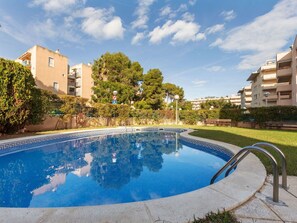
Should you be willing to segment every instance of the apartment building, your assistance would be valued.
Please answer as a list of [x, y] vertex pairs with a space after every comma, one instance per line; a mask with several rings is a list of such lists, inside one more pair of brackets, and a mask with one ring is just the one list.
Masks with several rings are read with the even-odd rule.
[[41, 46], [35, 45], [19, 57], [16, 61], [19, 62], [30, 69], [35, 79], [35, 82], [38, 88], [50, 91], [57, 94], [65, 94], [69, 95], [78, 96], [91, 100], [93, 81], [91, 75], [92, 73], [91, 64], [86, 65], [82, 63], [71, 67], [68, 64], [68, 58], [60, 53], [59, 50], [53, 51], [48, 49]]
[[192, 104], [192, 110], [199, 110], [201, 108], [200, 105], [201, 103], [205, 103], [206, 101], [217, 100], [223, 100], [239, 106], [241, 103], [241, 101], [240, 96], [236, 95], [232, 95], [229, 97], [230, 96], [222, 97], [212, 97], [198, 98], [191, 101], [190, 101]]
[[247, 80], [247, 81], [251, 81], [252, 96], [251, 107], [255, 107], [274, 106], [277, 104], [277, 95], [276, 90], [277, 86], [276, 71], [276, 64], [275, 60], [268, 60], [265, 64], [260, 67], [256, 72], [252, 72]]
[[249, 85], [242, 88], [242, 89], [238, 91], [238, 93], [240, 96], [241, 103], [240, 104], [241, 108], [249, 108], [251, 107], [252, 97], [252, 89], [251, 85]]
[[19, 57], [16, 61], [19, 62], [30, 69], [32, 73], [36, 83], [37, 87], [42, 88], [40, 89], [48, 90], [54, 93], [61, 94], [68, 94], [68, 58], [60, 53], [59, 50], [55, 51], [50, 50], [41, 46], [35, 45]]
[[93, 84], [92, 73], [92, 69], [91, 64], [86, 64], [80, 63], [82, 64], [78, 64], [71, 67], [71, 77], [73, 77], [75, 81], [75, 95], [78, 96], [89, 99], [90, 100], [93, 93], [92, 90]]
[[289, 105], [287, 106], [292, 105], [297, 106], [297, 70], [296, 72], [297, 66], [297, 35], [294, 42], [289, 51], [280, 53], [279, 52], [276, 56], [277, 68], [276, 74], [277, 78], [277, 86], [276, 91], [278, 96], [277, 105], [285, 105], [283, 106]]

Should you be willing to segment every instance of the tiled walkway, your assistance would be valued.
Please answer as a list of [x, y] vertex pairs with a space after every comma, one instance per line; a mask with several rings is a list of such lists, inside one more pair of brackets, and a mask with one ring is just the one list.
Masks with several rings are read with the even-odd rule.
[[[251, 199], [246, 203], [238, 208], [234, 212], [238, 219], [243, 223], [250, 223], [254, 222], [263, 223], [276, 223], [280, 222], [297, 223], [297, 177], [288, 176], [288, 181], [288, 191], [287, 191], [280, 187], [279, 196], [280, 203], [275, 203], [271, 201], [272, 193], [272, 177], [270, 176], [261, 190]], [[280, 180], [281, 183], [281, 177]]]

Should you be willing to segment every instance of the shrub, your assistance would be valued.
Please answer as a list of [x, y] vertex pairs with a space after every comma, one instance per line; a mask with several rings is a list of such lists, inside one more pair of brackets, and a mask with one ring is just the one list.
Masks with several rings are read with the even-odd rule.
[[228, 211], [224, 211], [222, 212], [218, 211], [218, 213], [215, 213], [211, 212], [207, 214], [204, 218], [200, 218], [196, 219], [194, 216], [194, 221], [191, 223], [240, 223], [232, 213]]
[[19, 63], [1, 58], [0, 59], [0, 133], [12, 133], [16, 132], [20, 129], [24, 128], [26, 123], [31, 123], [36, 124], [42, 121], [44, 114], [45, 110], [43, 109], [43, 105], [41, 95], [41, 91], [35, 88], [35, 82], [30, 70]]

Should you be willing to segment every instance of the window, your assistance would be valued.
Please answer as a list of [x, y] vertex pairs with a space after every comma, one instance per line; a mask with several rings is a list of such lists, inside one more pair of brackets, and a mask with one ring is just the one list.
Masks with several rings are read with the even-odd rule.
[[59, 86], [58, 82], [53, 82], [53, 87], [55, 92], [58, 92], [59, 90]]
[[54, 58], [50, 57], [49, 56], [48, 62], [48, 66], [53, 67], [54, 67]]

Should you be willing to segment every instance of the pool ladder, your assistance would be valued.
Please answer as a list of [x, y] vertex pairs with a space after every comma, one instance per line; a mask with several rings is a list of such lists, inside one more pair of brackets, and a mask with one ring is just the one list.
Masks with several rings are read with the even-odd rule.
[[243, 148], [228, 161], [212, 178], [210, 184], [213, 184], [217, 177], [220, 175], [227, 169], [226, 174], [225, 172], [225, 177], [228, 176], [231, 170], [237, 167], [237, 166], [249, 153], [253, 151], [257, 151], [262, 153], [267, 157], [269, 158], [272, 164], [273, 168], [273, 201], [278, 203], [279, 199], [279, 178], [278, 165], [276, 160], [275, 159], [268, 151], [261, 147], [265, 146], [270, 148], [277, 152], [281, 158], [282, 162], [282, 187], [287, 190], [287, 164], [285, 156], [281, 150], [279, 148], [272, 144], [264, 142], [260, 142], [254, 144], [250, 146], [247, 146]]

